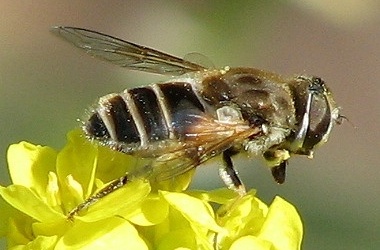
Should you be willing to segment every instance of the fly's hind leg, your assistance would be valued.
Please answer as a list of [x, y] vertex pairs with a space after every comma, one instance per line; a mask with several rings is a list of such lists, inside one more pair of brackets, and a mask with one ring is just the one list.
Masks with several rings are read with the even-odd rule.
[[246, 194], [246, 190], [243, 184], [238, 175], [238, 173], [234, 168], [231, 157], [239, 152], [231, 147], [230, 149], [228, 149], [222, 153], [223, 159], [223, 164], [219, 169], [219, 174], [221, 178], [224, 182], [228, 188], [233, 190], [242, 196]]
[[152, 172], [152, 164], [142, 164], [141, 166], [136, 168], [132, 171], [127, 173], [121, 177], [116, 179], [109, 183], [103, 188], [97, 192], [93, 195], [89, 197], [69, 212], [67, 216], [68, 220], [73, 220], [73, 217], [83, 210], [87, 209], [89, 207], [98, 201], [102, 198], [110, 194], [124, 186], [132, 181], [137, 178], [149, 179]]
[[88, 208], [90, 206], [95, 203], [100, 199], [120, 188], [127, 184], [129, 181], [128, 177], [129, 175], [127, 174], [115, 180], [114, 180], [95, 194], [91, 196], [81, 203], [68, 213], [67, 218], [70, 220], [81, 211]]

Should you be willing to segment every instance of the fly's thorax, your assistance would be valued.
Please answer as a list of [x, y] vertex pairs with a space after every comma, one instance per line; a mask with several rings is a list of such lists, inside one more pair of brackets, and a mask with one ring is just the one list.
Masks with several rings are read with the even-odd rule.
[[203, 99], [209, 104], [217, 108], [227, 105], [236, 105], [240, 110], [244, 119], [254, 125], [264, 123], [284, 128], [288, 128], [293, 126], [295, 122], [293, 101], [286, 80], [275, 74], [256, 69], [248, 68], [233, 68], [227, 71], [222, 71], [222, 73], [205, 78], [202, 83], [200, 92]]
[[260, 127], [262, 132], [260, 136], [256, 136], [247, 140], [244, 147], [249, 151], [255, 154], [260, 154], [269, 148], [284, 141], [296, 123], [294, 107], [290, 89], [287, 87], [288, 79], [283, 78], [279, 75], [256, 69], [248, 68], [234, 68], [206, 77], [203, 81], [199, 91], [202, 98], [208, 104], [218, 109], [225, 106], [230, 106], [239, 111], [243, 119], [252, 127]]

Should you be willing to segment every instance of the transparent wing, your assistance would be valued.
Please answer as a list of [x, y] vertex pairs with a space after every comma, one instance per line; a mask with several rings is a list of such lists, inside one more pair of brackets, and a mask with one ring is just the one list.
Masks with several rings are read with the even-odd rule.
[[153, 167], [154, 177], [159, 181], [166, 180], [184, 173], [226, 150], [232, 146], [243, 142], [245, 139], [250, 138], [260, 133], [261, 129], [258, 127], [250, 127], [247, 125], [241, 123], [229, 124], [223, 124], [217, 121], [203, 117], [204, 121], [194, 126], [185, 134], [185, 138], [181, 147], [178, 147], [174, 150], [157, 158], [153, 163]]
[[75, 46], [84, 50], [89, 54], [93, 56], [125, 68], [159, 74], [177, 76], [189, 72], [202, 71], [206, 69], [206, 67], [200, 65], [186, 60], [181, 59], [159, 51], [122, 40], [108, 35], [86, 29], [71, 27], [56, 26], [52, 28], [52, 32], [75, 45]]

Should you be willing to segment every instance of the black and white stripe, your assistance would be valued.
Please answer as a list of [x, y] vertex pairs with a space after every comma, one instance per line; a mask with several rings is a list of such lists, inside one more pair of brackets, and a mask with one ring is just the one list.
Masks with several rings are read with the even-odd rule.
[[99, 104], [94, 110], [91, 116], [85, 123], [84, 129], [86, 134], [91, 138], [96, 139], [109, 144], [133, 144], [142, 147], [146, 147], [150, 142], [181, 138], [183, 132], [185, 131], [184, 126], [190, 126], [191, 124], [188, 120], [189, 114], [196, 113], [205, 112], [205, 108], [194, 91], [191, 84], [184, 82], [175, 82], [173, 83], [167, 83], [155, 84], [145, 87], [131, 89], [119, 94], [111, 94], [100, 98]]

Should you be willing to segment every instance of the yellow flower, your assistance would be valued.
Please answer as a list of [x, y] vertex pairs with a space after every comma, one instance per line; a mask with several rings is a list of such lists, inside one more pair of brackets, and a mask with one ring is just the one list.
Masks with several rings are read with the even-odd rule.
[[277, 196], [269, 207], [259, 200], [253, 191], [239, 199], [234, 192], [224, 189], [209, 191], [193, 191], [181, 192], [189, 183], [192, 173], [178, 177], [174, 183], [163, 183], [151, 185], [147, 180], [136, 179], [82, 211], [72, 220], [67, 219], [67, 213], [105, 184], [123, 175], [138, 164], [140, 160], [96, 145], [87, 141], [78, 130], [69, 133], [67, 145], [59, 153], [48, 147], [37, 146], [24, 142], [10, 146], [8, 152], [8, 165], [11, 178], [13, 184], [7, 187], [0, 186], [0, 236], [7, 238], [8, 249], [188, 249], [300, 249], [303, 231], [300, 218], [294, 207]]

